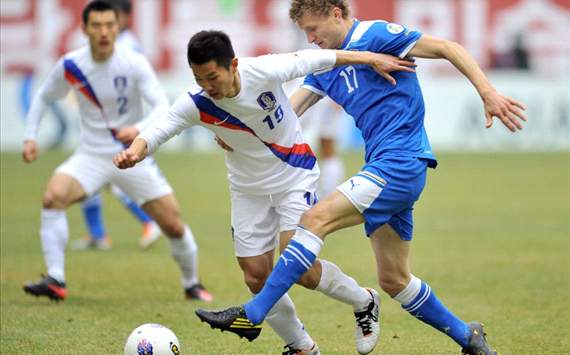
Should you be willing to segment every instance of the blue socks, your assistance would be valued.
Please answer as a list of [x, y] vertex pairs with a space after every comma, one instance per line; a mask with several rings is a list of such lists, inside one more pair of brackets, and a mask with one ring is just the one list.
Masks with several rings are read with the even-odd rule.
[[134, 216], [142, 223], [148, 223], [152, 221], [152, 218], [133, 200], [124, 193], [122, 192], [117, 195], [125, 207], [129, 209]]
[[82, 205], [82, 210], [84, 217], [90, 236], [95, 240], [101, 240], [105, 237], [106, 233], [102, 217], [101, 208], [102, 203], [100, 194], [96, 193], [84, 201]]
[[[101, 240], [106, 236], [106, 232], [102, 216], [102, 201], [100, 193], [96, 193], [85, 200], [82, 206], [82, 210], [89, 234], [93, 240]], [[121, 193], [117, 195], [125, 207], [129, 209], [136, 218], [142, 223], [147, 223], [152, 222], [152, 218], [133, 200], [125, 194], [121, 192]]]
[[299, 226], [297, 232], [279, 258], [278, 262], [269, 277], [261, 291], [249, 302], [244, 305], [245, 310], [247, 317], [253, 324], [261, 324], [269, 311], [274, 305], [299, 279], [305, 272], [311, 268], [316, 259], [322, 245], [322, 241], [315, 235]]
[[467, 347], [471, 333], [467, 324], [457, 317], [442, 304], [428, 285], [412, 275], [412, 279], [406, 288], [393, 298], [402, 303], [402, 308], [419, 320], [439, 330], [449, 336], [462, 347]]

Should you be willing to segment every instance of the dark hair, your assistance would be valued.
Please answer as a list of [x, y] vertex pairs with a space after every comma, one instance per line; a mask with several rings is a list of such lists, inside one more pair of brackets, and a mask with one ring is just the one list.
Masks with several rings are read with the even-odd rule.
[[109, 11], [113, 11], [118, 19], [118, 13], [117, 8], [110, 4], [109, 2], [101, 0], [94, 0], [85, 6], [85, 7], [82, 14], [82, 19], [84, 24], [87, 25], [89, 14], [93, 11], [98, 12]]
[[132, 12], [132, 4], [130, 0], [104, 0], [107, 2], [117, 9], [119, 11], [129, 14]]
[[229, 68], [232, 60], [235, 56], [235, 54], [229, 36], [225, 33], [221, 31], [209, 30], [211, 31], [200, 31], [192, 36], [188, 43], [187, 50], [188, 65], [195, 64], [201, 65], [213, 60], [214, 60], [218, 66]]

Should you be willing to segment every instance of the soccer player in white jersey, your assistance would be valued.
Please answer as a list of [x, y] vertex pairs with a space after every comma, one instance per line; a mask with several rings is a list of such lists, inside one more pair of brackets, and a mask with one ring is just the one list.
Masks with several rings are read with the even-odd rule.
[[[229, 37], [220, 31], [202, 31], [191, 37], [188, 46], [188, 60], [198, 84], [179, 97], [163, 120], [155, 121], [138, 136], [130, 147], [113, 158], [119, 168], [130, 168], [156, 150], [158, 146], [188, 127], [198, 125], [208, 128], [233, 148], [226, 156], [232, 203], [231, 214], [235, 254], [244, 274], [245, 282], [251, 292], [256, 293], [260, 290], [272, 268], [277, 240], [286, 244], [293, 232], [301, 214], [316, 203], [315, 193], [318, 181], [318, 169], [315, 156], [301, 134], [299, 122], [282, 88], [282, 83], [318, 70], [326, 70], [345, 63], [370, 64], [383, 75], [392, 70], [414, 70], [408, 67], [409, 63], [394, 57], [362, 52], [307, 50], [294, 53], [262, 56], [253, 58], [236, 58]], [[299, 283], [310, 289], [315, 289], [330, 297], [353, 306], [357, 321], [356, 330], [357, 346], [373, 347], [378, 338], [378, 323], [379, 299], [376, 290], [363, 288], [332, 263], [321, 259]], [[294, 305], [286, 293], [272, 309], [267, 320], [270, 325], [289, 347], [285, 354], [319, 354], [318, 349], [295, 314]], [[243, 326], [238, 319], [228, 330], [252, 340], [258, 335], [258, 328]]]
[[[424, 102], [416, 73], [396, 72], [397, 86], [379, 78], [368, 67], [350, 65], [306, 76], [304, 86], [291, 97], [292, 104], [302, 112], [327, 94], [352, 116], [364, 139], [365, 145], [365, 164], [361, 171], [342, 184], [331, 194], [304, 213], [294, 236], [281, 254], [286, 257], [279, 260], [261, 291], [250, 302], [221, 311], [198, 310], [210, 324], [223, 330], [231, 321], [239, 316], [243, 323], [260, 324], [272, 306], [310, 267], [316, 259], [327, 236], [337, 230], [363, 223], [376, 259], [377, 278], [382, 289], [418, 320], [433, 327], [449, 337], [461, 347], [464, 354], [479, 355], [497, 355], [487, 341], [481, 324], [477, 322], [467, 323], [451, 312], [432, 290], [428, 283], [410, 273], [409, 254], [413, 233], [413, 208], [424, 187], [428, 168], [435, 168], [437, 164], [424, 127]], [[486, 126], [490, 128], [495, 116], [509, 129], [514, 132], [523, 128], [522, 121], [526, 121], [523, 104], [498, 92], [493, 86], [475, 61], [461, 45], [414, 31], [401, 25], [382, 21], [359, 21], [350, 16], [348, 0], [292, 0], [289, 17], [306, 33], [308, 41], [326, 50], [331, 48], [392, 54], [400, 57], [445, 58], [469, 79], [481, 97], [486, 118]], [[356, 255], [357, 251], [347, 250], [347, 255]]]
[[[48, 183], [43, 197], [40, 235], [48, 274], [40, 280], [24, 285], [24, 292], [38, 296], [46, 296], [56, 300], [64, 300], [67, 295], [64, 271], [64, 253], [68, 238], [66, 208], [92, 194], [108, 183], [115, 184], [135, 199], [156, 221], [169, 239], [172, 254], [182, 273], [182, 284], [187, 298], [210, 301], [212, 297], [198, 281], [198, 249], [191, 231], [181, 220], [178, 204], [169, 185], [152, 158], [131, 171], [121, 171], [112, 164], [112, 157], [130, 143], [145, 126], [168, 109], [168, 101], [151, 67], [143, 56], [131, 50], [114, 45], [117, 34], [117, 17], [115, 9], [103, 1], [93, 1], [84, 8], [82, 28], [89, 39], [89, 45], [66, 54], [58, 62], [34, 98], [27, 122], [23, 153], [23, 159], [27, 162], [33, 162], [38, 156], [36, 136], [41, 117], [49, 103], [63, 97], [72, 89], [77, 96], [81, 118], [80, 146], [70, 158], [58, 167]], [[147, 118], [143, 119], [142, 101], [143, 97], [153, 108]]]
[[[88, 233], [85, 237], [71, 241], [71, 249], [80, 251], [87, 250], [107, 250], [111, 248], [112, 240], [107, 234], [103, 218], [102, 211], [103, 202], [100, 191], [86, 198], [82, 203], [81, 207], [84, 219], [87, 227]], [[140, 223], [142, 227], [142, 232], [139, 239], [139, 246], [142, 248], [148, 248], [160, 238], [161, 231], [156, 222], [130, 197], [115, 185], [111, 185], [111, 191], [127, 209]], [[130, 29], [130, 18], [132, 11], [132, 4], [130, 0], [104, 0], [117, 9], [118, 19], [118, 27], [119, 33], [117, 37], [116, 44], [126, 47], [137, 52], [142, 53], [142, 49], [138, 41]]]

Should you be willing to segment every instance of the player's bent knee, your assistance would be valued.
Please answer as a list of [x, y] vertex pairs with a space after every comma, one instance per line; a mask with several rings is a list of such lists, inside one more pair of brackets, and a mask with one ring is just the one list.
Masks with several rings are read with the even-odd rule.
[[184, 225], [180, 219], [172, 217], [173, 218], [166, 218], [161, 221], [157, 221], [161, 229], [167, 237], [172, 238], [179, 238], [183, 236], [185, 232]]
[[320, 230], [326, 225], [326, 216], [324, 212], [319, 208], [314, 207], [303, 213], [300, 220], [300, 224], [305, 228], [313, 232]]
[[298, 284], [308, 289], [313, 290], [317, 287], [320, 281], [320, 272], [317, 271], [314, 266], [313, 267], [303, 274], [296, 284]]
[[268, 275], [266, 273], [265, 275], [261, 274], [254, 275], [250, 274], [245, 274], [244, 279], [247, 286], [252, 293], [256, 294], [260, 292], [264, 285], [267, 279]]
[[66, 207], [67, 207], [66, 200], [65, 196], [61, 193], [59, 193], [55, 191], [46, 191], [44, 194], [42, 201], [42, 207], [45, 209], [62, 209]]
[[399, 293], [406, 288], [407, 284], [405, 278], [392, 276], [391, 274], [387, 276], [379, 276], [379, 285], [383, 291], [387, 293], [393, 297]]

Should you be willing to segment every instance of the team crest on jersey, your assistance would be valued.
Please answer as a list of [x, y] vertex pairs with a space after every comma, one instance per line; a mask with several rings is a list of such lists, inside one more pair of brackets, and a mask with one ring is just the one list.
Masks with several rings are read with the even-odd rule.
[[268, 112], [273, 110], [276, 106], [277, 102], [275, 97], [273, 93], [269, 91], [267, 92], [262, 92], [257, 99], [258, 104], [260, 105], [263, 110], [268, 111]]
[[387, 29], [390, 33], [394, 34], [398, 34], [404, 31], [404, 27], [401, 25], [394, 23], [390, 23], [387, 25]]
[[114, 86], [119, 93], [123, 93], [125, 90], [127, 86], [127, 80], [126, 76], [115, 76], [113, 80]]

